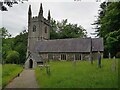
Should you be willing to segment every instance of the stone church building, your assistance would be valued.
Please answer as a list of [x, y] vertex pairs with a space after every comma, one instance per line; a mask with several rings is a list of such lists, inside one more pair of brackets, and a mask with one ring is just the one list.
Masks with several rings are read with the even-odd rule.
[[50, 40], [50, 21], [51, 17], [50, 15], [50, 11], [48, 11], [48, 17], [47, 19], [43, 17], [43, 8], [41, 3], [39, 13], [37, 17], [32, 17], [31, 5], [29, 6], [28, 17], [28, 38], [27, 55], [27, 59], [25, 63], [25, 68], [34, 68], [39, 64], [43, 63], [47, 60], [60, 60], [58, 61], [65, 60], [89, 60], [93, 59], [93, 60], [97, 59], [98, 52], [101, 52], [102, 57], [103, 55], [104, 48], [103, 45], [103, 39], [101, 38], [80, 38], [64, 39], [60, 39]]

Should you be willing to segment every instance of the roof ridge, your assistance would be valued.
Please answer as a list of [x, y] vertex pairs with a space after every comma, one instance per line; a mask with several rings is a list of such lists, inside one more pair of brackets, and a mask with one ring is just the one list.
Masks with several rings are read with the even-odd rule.
[[44, 40], [41, 42], [45, 42], [44, 41], [46, 42], [48, 41], [52, 41], [63, 40], [70, 40], [83, 39], [92, 39], [88, 37], [89, 38], [70, 38], [60, 39], [56, 39]]

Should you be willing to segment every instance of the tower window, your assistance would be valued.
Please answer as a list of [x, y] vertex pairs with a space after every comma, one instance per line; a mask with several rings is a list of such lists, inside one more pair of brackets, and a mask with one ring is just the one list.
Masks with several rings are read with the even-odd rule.
[[34, 24], [33, 28], [33, 32], [37, 31], [36, 30], [36, 26]]
[[47, 33], [47, 27], [45, 27], [45, 33]]

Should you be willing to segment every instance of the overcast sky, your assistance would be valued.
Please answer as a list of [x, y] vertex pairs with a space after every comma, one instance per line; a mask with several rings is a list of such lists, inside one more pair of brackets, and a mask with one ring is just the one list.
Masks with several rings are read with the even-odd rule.
[[[68, 19], [68, 22], [75, 24], [81, 25], [83, 28], [87, 30], [88, 36], [92, 36], [93, 37], [90, 33], [93, 33], [94, 31], [93, 26], [91, 25], [96, 19], [95, 15], [96, 16], [98, 15], [98, 11], [100, 8], [99, 9], [100, 2], [94, 2], [96, 1], [90, 2], [82, 2], [76, 1], [72, 2], [42, 2], [43, 6], [43, 14], [45, 18], [47, 18], [48, 12], [49, 9], [51, 12], [51, 17], [55, 19], [56, 20], [60, 21], [64, 19]], [[2, 22], [0, 22], [0, 27], [4, 26], [12, 35], [12, 36], [16, 36], [18, 34], [23, 30], [26, 28], [27, 28], [28, 10], [29, 5], [33, 6], [32, 7], [32, 12], [33, 16], [37, 16], [39, 11], [40, 6], [40, 2], [27, 2], [23, 4], [21, 3], [18, 4], [13, 6], [12, 8], [8, 8], [8, 11], [6, 12], [1, 12], [0, 10], [0, 20], [1, 18], [1, 13], [2, 15]]]

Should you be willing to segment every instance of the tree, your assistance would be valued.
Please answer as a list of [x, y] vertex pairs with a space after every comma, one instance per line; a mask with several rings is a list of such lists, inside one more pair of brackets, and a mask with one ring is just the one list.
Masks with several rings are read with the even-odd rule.
[[7, 52], [13, 50], [14, 46], [14, 38], [6, 38], [4, 39], [3, 37], [2, 44], [2, 57], [3, 63], [5, 61], [7, 54]]
[[21, 64], [25, 62], [26, 58], [27, 44], [27, 39], [28, 35], [27, 37], [28, 33], [27, 34], [26, 30], [22, 31], [20, 34], [15, 37], [9, 38], [8, 35], [9, 37], [9, 32], [5, 29], [4, 28], [2, 29], [0, 29], [2, 32], [2, 30], [5, 32], [3, 33], [2, 34], [3, 38], [2, 39], [2, 59], [4, 63], [5, 61], [8, 56], [9, 51], [17, 51], [20, 55], [19, 56], [20, 60], [19, 63]]
[[71, 38], [75, 38], [86, 37], [87, 35], [85, 34], [87, 34], [85, 29], [81, 26], [79, 26], [76, 24], [72, 24], [67, 22], [67, 19], [63, 20], [62, 21], [62, 22], [57, 21], [56, 23], [56, 21], [52, 19], [51, 22], [51, 28], [50, 35], [50, 39], [58, 39]]
[[57, 25], [55, 20], [52, 19], [50, 23], [51, 23], [50, 35], [50, 39], [58, 39], [59, 37], [59, 35], [57, 34], [59, 34], [57, 29]]
[[117, 53], [118, 52], [120, 51], [120, 28], [118, 31], [110, 32], [107, 37], [106, 39], [106, 43], [107, 47], [106, 47], [108, 50], [108, 52], [111, 52], [112, 56], [115, 56]]
[[[25, 0], [3, 0], [3, 1], [0, 1], [0, 9], [1, 11], [8, 11], [7, 7], [5, 6], [12, 7], [14, 4], [18, 4], [19, 2], [23, 3]], [[26, 0], [26, 1], [28, 1]]]
[[1, 36], [0, 34], [2, 41], [2, 53], [1, 51], [2, 55], [2, 60], [4, 63], [4, 61], [6, 57], [6, 53], [11, 50], [12, 50], [13, 44], [13, 38], [9, 38], [11, 37], [11, 35], [6, 28], [2, 27], [1, 29], [0, 27], [0, 32]]
[[6, 63], [11, 63], [18, 64], [20, 59], [19, 57], [19, 53], [16, 51], [9, 51], [7, 54], [6, 59]]
[[25, 29], [24, 31], [23, 31], [18, 35], [14, 38], [14, 50], [18, 52], [19, 52], [20, 56], [20, 63], [23, 64], [24, 63], [26, 59], [27, 45], [28, 31], [27, 33]]
[[0, 36], [2, 36], [2, 38], [10, 38], [11, 36], [11, 35], [6, 28], [2, 27], [1, 29], [0, 27]]
[[[95, 24], [97, 28], [95, 29], [97, 29], [96, 32], [98, 33], [97, 36], [102, 37], [103, 37], [104, 41], [105, 48], [104, 57], [107, 57], [109, 52], [112, 53], [112, 56], [115, 56], [118, 51], [119, 53], [120, 49], [119, 47], [120, 45], [120, 37], [119, 39], [120, 35], [119, 31], [120, 29], [120, 11], [119, 13], [120, 9], [120, 1], [118, 2], [113, 2], [109, 3], [105, 2], [101, 4], [101, 10], [99, 14], [98, 19], [96, 23], [93, 24]], [[101, 12], [102, 14], [102, 15], [100, 14]], [[117, 45], [118, 47], [115, 46]]]

